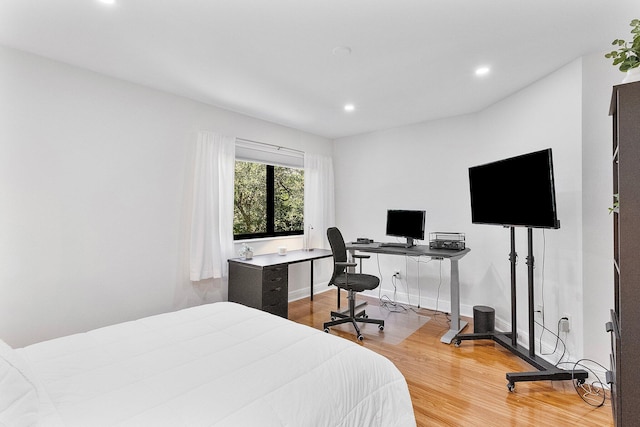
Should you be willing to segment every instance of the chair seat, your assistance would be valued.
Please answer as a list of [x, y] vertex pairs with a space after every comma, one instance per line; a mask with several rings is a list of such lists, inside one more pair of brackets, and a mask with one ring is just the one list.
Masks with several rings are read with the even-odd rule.
[[378, 287], [379, 283], [379, 279], [377, 276], [366, 274], [349, 274], [347, 282], [347, 275], [343, 275], [337, 276], [334, 282], [335, 285], [342, 289], [348, 290], [352, 290], [356, 292], [361, 292], [365, 290], [372, 290]]

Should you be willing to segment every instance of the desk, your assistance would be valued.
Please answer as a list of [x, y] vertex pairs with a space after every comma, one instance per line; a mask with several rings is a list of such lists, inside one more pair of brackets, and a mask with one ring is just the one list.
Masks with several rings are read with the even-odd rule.
[[353, 255], [354, 251], [395, 255], [414, 256], [425, 256], [435, 258], [449, 259], [451, 267], [450, 300], [451, 298], [451, 322], [450, 329], [441, 338], [441, 342], [449, 344], [457, 334], [467, 326], [467, 322], [460, 319], [460, 307], [459, 276], [458, 261], [471, 250], [468, 248], [459, 251], [436, 249], [430, 249], [428, 245], [417, 245], [409, 248], [399, 247], [385, 247], [377, 243], [364, 244], [346, 243], [347, 250]]
[[332, 256], [332, 251], [324, 249], [313, 249], [308, 251], [298, 250], [288, 251], [285, 255], [273, 254], [257, 255], [248, 260], [238, 258], [228, 259], [229, 267], [228, 297], [229, 301], [235, 302], [288, 318], [288, 267], [291, 264], [310, 261], [311, 265], [310, 272], [310, 299], [313, 300], [313, 282], [314, 260]]

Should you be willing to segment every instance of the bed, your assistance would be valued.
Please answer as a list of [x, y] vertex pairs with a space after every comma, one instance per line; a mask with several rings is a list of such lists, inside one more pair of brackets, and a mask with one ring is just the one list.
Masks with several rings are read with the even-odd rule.
[[264, 312], [233, 303], [219, 302], [150, 317], [39, 343], [15, 350], [0, 341], [0, 425], [15, 427], [25, 425], [90, 427], [99, 426], [383, 426], [416, 426], [406, 381], [396, 367], [386, 358], [354, 343]]

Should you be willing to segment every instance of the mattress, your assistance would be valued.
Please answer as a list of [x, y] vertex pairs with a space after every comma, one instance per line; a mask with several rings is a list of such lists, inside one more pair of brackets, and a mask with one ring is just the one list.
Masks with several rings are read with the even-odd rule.
[[388, 359], [357, 344], [258, 310], [232, 303], [220, 302], [154, 316], [35, 344], [15, 351], [26, 361], [37, 389], [39, 425], [84, 427], [103, 426], [383, 426], [416, 426], [406, 380]]

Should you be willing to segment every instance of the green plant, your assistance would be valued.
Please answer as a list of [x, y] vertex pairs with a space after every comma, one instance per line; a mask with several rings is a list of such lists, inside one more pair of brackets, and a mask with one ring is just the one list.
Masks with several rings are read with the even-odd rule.
[[610, 214], [614, 212], [619, 212], [619, 194], [615, 194], [613, 195], [614, 199], [613, 207], [608, 208]]
[[608, 53], [604, 55], [606, 58], [613, 59], [613, 66], [619, 66], [620, 71], [625, 72], [636, 67], [640, 66], [640, 19], [633, 19], [629, 25], [633, 27], [631, 31], [633, 35], [632, 43], [621, 39], [616, 39], [611, 44], [619, 48]]

